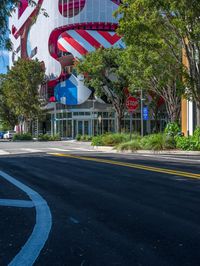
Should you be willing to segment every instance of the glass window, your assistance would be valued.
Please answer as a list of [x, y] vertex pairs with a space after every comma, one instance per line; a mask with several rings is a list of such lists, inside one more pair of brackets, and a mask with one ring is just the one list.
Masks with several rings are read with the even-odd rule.
[[104, 118], [108, 118], [108, 112], [103, 112], [103, 116]]
[[72, 113], [71, 112], [67, 112], [69, 113], [65, 113], [67, 114], [67, 118], [72, 118]]

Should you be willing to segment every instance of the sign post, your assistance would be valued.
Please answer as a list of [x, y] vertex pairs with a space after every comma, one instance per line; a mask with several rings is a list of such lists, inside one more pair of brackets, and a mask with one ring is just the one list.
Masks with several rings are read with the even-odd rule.
[[130, 140], [132, 139], [132, 135], [133, 127], [132, 123], [133, 119], [133, 113], [138, 107], [139, 106], [138, 99], [132, 96], [129, 96], [126, 101], [126, 106], [128, 110], [128, 111], [130, 114]]

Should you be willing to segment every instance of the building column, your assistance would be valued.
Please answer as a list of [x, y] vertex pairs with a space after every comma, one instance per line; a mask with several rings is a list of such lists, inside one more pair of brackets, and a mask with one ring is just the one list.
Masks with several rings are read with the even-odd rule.
[[181, 125], [182, 131], [184, 134], [184, 136], [189, 136], [193, 135], [194, 127], [194, 105], [193, 101], [190, 101], [186, 99], [182, 98], [181, 109]]
[[183, 98], [182, 97], [181, 108], [181, 125], [182, 131], [184, 134], [184, 136], [187, 136], [188, 133], [187, 128], [187, 100]]

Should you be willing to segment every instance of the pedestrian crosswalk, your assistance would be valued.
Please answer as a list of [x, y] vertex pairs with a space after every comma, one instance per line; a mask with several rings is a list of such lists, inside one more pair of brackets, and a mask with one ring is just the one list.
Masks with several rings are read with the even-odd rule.
[[79, 152], [77, 151], [91, 152], [95, 150], [92, 147], [87, 149], [87, 148], [70, 147], [69, 149], [53, 147], [48, 147], [50, 148], [40, 148], [42, 149], [34, 148], [25, 148], [7, 149], [0, 149], [0, 156], [10, 155], [25, 154], [41, 153], [56, 152], [74, 152], [72, 151]]
[[10, 153], [4, 150], [0, 150], [0, 155], [6, 155]]

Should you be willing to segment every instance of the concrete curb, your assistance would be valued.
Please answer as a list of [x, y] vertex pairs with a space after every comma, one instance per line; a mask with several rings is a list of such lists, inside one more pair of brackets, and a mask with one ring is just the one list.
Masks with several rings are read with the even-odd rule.
[[125, 151], [117, 151], [114, 147], [106, 146], [93, 146], [94, 150], [108, 152], [118, 153], [127, 154], [131, 154], [129, 153], [136, 154], [161, 154], [165, 155], [169, 154], [184, 155], [200, 155], [200, 151], [191, 151], [173, 150], [156, 151], [148, 150], [141, 150], [133, 151], [129, 150]]

